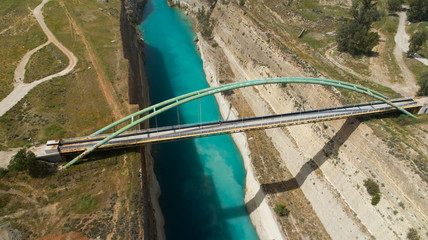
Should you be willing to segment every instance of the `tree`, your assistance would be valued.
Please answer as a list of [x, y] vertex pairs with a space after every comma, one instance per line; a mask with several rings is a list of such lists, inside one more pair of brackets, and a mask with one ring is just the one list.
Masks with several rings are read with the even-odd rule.
[[401, 8], [401, 6], [403, 2], [403, 0], [388, 0], [387, 3], [387, 8], [390, 13], [393, 13], [400, 10]]
[[353, 2], [350, 12], [354, 19], [347, 21], [339, 27], [337, 32], [336, 41], [338, 45], [338, 50], [344, 52], [348, 52], [353, 55], [364, 54], [369, 54], [373, 48], [373, 47], [377, 45], [379, 41], [379, 37], [378, 33], [374, 32], [370, 32], [371, 26], [372, 23], [380, 19], [380, 15], [376, 7], [376, 3], [371, 0], [357, 0]]
[[202, 8], [198, 10], [196, 17], [197, 17], [199, 29], [203, 37], [209, 38], [212, 34], [213, 28], [214, 27], [212, 22], [210, 19], [211, 12], [208, 10], [209, 11], [205, 11], [205, 9], [202, 5]]
[[409, 46], [409, 50], [407, 53], [408, 56], [411, 56], [417, 52], [427, 40], [427, 32], [423, 31], [418, 31], [412, 35], [410, 39]]
[[350, 11], [351, 14], [356, 21], [361, 24], [367, 26], [371, 26], [372, 23], [380, 19], [380, 14], [377, 9], [376, 4], [377, 3], [370, 0], [355, 0], [352, 5]]
[[24, 149], [19, 150], [17, 154], [12, 158], [8, 166], [8, 170], [12, 172], [18, 172], [25, 171], [32, 177], [37, 178], [41, 178], [46, 176], [52, 173], [56, 169], [45, 162], [37, 161], [34, 153], [23, 148]]
[[428, 71], [426, 71], [419, 77], [418, 82], [418, 83], [420, 87], [417, 93], [418, 96], [428, 96]]
[[369, 178], [369, 179], [364, 180], [364, 185], [366, 188], [369, 195], [373, 196], [378, 193], [380, 193], [380, 189], [379, 186], [373, 179]]
[[347, 52], [353, 55], [364, 54], [369, 54], [373, 48], [373, 47], [377, 45], [379, 41], [379, 35], [375, 32], [369, 32], [370, 27], [361, 24], [356, 21], [352, 20], [342, 25], [339, 29], [337, 33], [336, 40], [338, 44], [338, 50], [342, 52]]
[[11, 171], [24, 171], [28, 170], [35, 165], [36, 160], [36, 157], [34, 153], [23, 148], [24, 149], [19, 150], [17, 154], [13, 156], [7, 168]]
[[426, 0], [409, 0], [408, 20], [411, 22], [426, 21], [428, 21], [428, 1]]

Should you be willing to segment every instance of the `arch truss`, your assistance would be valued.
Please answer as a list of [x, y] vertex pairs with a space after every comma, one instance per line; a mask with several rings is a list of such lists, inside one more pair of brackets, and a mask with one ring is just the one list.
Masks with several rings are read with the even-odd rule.
[[[295, 77], [290, 77], [288, 78], [277, 78], [254, 80], [233, 83], [207, 88], [189, 93], [176, 97], [172, 98], [151, 106], [129, 115], [93, 133], [89, 136], [96, 136], [125, 122], [130, 121], [132, 122], [128, 124], [91, 147], [69, 162], [62, 168], [65, 169], [72, 165], [112, 139], [135, 126], [156, 116], [168, 110], [188, 102], [207, 96], [235, 89], [259, 85], [287, 83], [313, 84], [329, 86], [345, 89], [367, 95], [384, 102], [390, 105], [408, 116], [415, 118], [415, 116], [404, 109], [391, 102], [389, 98], [373, 90], [357, 85], [345, 82], [334, 80], [317, 78]], [[135, 117], [140, 117], [139, 119], [134, 121]]]

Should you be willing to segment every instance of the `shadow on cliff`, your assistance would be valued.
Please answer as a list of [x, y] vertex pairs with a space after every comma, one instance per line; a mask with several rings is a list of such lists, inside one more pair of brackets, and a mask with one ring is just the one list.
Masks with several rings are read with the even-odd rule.
[[144, 23], [145, 20], [153, 13], [155, 9], [153, 4], [152, 1], [153, 0], [149, 0], [145, 3], [144, 7], [140, 22], [138, 23], [139, 25], [143, 23]]
[[[334, 135], [314, 157], [303, 164], [298, 173], [295, 177], [288, 180], [277, 182], [261, 184], [260, 188], [254, 197], [245, 204], [248, 213], [251, 213], [260, 206], [266, 195], [285, 192], [297, 189], [302, 185], [310, 174], [321, 167], [332, 155], [336, 154], [341, 146], [345, 143], [352, 133], [356, 130], [360, 123], [359, 119], [352, 118], [348, 118], [342, 126], [340, 130]], [[223, 210], [231, 217], [238, 212], [239, 206], [237, 209], [233, 208], [225, 209]]]

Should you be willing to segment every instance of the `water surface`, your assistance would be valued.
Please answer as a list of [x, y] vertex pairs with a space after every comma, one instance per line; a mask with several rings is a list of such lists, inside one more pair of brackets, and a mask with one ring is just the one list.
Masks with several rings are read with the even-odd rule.
[[[259, 239], [250, 221], [244, 205], [245, 172], [241, 156], [230, 135], [205, 138], [153, 145], [153, 153], [155, 160], [155, 172], [161, 187], [162, 194], [159, 200], [162, 211], [165, 218], [165, 231], [168, 239]], [[166, 0], [149, 0], [144, 11], [144, 21], [140, 27], [147, 45], [144, 50], [146, 55], [146, 67], [149, 83], [152, 104], [183, 94], [208, 87], [202, 67], [202, 62], [193, 42], [195, 36], [190, 22], [179, 10], [167, 7]], [[171, 110], [151, 121], [151, 126], [161, 126], [182, 123], [193, 123], [201, 121], [217, 121], [221, 118], [215, 98], [211, 96], [184, 105], [177, 109]]]

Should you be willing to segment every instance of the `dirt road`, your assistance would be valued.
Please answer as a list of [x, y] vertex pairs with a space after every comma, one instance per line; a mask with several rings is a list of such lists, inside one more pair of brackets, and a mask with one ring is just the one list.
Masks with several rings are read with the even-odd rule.
[[400, 84], [402, 88], [400, 92], [402, 95], [409, 96], [414, 96], [418, 88], [413, 73], [409, 69], [405, 63], [403, 58], [403, 54], [409, 50], [409, 37], [406, 33], [405, 28], [406, 16], [406, 12], [399, 12], [399, 23], [397, 32], [394, 39], [396, 44], [393, 53], [400, 68], [402, 72], [404, 80], [404, 84]]
[[[15, 80], [14, 90], [5, 98], [0, 102], [0, 117], [2, 116], [16, 104], [33, 88], [39, 84], [52, 79], [56, 77], [63, 76], [69, 73], [73, 70], [76, 65], [78, 60], [71, 51], [70, 51], [58, 41], [52, 33], [45, 24], [44, 19], [42, 12], [42, 7], [50, 0], [42, 0], [44, 1], [33, 10], [33, 14], [36, 19], [44, 32], [48, 38], [48, 41], [25, 54], [18, 65], [15, 71], [14, 82]], [[56, 46], [66, 55], [69, 60], [69, 64], [66, 68], [59, 72], [48, 76], [28, 84], [23, 82], [25, 75], [25, 67], [29, 60], [32, 54], [50, 43], [52, 43]]]

